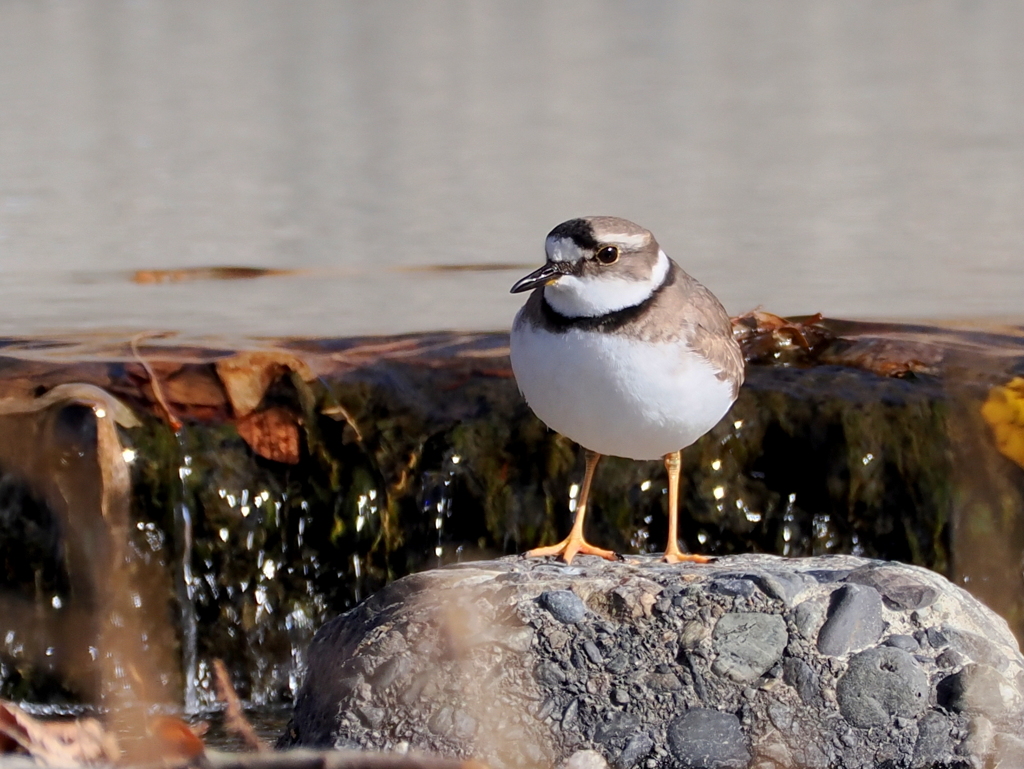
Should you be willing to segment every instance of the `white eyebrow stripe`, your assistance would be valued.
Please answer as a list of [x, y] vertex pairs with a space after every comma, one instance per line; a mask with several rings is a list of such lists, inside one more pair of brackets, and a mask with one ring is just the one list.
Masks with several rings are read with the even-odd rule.
[[649, 242], [651, 236], [641, 233], [634, 234], [611, 234], [604, 236], [603, 240], [628, 248], [633, 248], [645, 245]]

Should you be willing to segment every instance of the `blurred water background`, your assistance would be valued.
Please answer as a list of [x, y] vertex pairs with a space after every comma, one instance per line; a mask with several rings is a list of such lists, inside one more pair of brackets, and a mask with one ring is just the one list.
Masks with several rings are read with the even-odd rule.
[[[2, 0], [0, 21], [0, 333], [14, 335], [102, 329], [173, 330], [189, 334], [329, 336], [426, 330], [506, 328], [519, 301], [506, 290], [527, 265], [540, 263], [544, 234], [561, 220], [586, 213], [623, 215], [651, 228], [671, 255], [714, 290], [734, 314], [758, 306], [779, 313], [823, 312], [834, 317], [1021, 319], [1024, 277], [1024, 5], [996, 0], [853, 3], [802, 1], [503, 2], [283, 0]], [[135, 271], [203, 268], [227, 265], [296, 271], [248, 280], [175, 280]], [[523, 264], [512, 269], [445, 271], [438, 266]]]

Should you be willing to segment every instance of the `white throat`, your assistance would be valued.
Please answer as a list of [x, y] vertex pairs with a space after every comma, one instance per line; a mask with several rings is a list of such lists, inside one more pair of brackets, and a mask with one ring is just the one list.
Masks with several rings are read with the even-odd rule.
[[647, 300], [666, 278], [670, 265], [667, 255], [659, 249], [658, 259], [648, 278], [639, 280], [610, 275], [580, 277], [565, 275], [543, 289], [544, 297], [554, 310], [565, 317], [597, 317], [638, 305]]

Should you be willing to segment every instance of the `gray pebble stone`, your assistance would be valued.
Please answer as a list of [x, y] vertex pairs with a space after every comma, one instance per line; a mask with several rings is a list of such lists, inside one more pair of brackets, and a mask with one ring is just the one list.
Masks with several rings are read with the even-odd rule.
[[644, 679], [647, 687], [654, 691], [678, 691], [683, 688], [682, 684], [678, 676], [671, 672], [653, 672]]
[[864, 651], [851, 658], [848, 668], [837, 684], [837, 700], [841, 713], [853, 725], [864, 728], [887, 725], [891, 716], [912, 717], [924, 710], [928, 703], [928, 678], [911, 655], [902, 650], [891, 647], [879, 647]]
[[884, 628], [881, 597], [874, 588], [849, 583], [833, 593], [829, 614], [818, 635], [817, 648], [823, 655], [838, 656], [874, 645], [880, 638]]
[[883, 643], [884, 645], [900, 649], [909, 653], [913, 653], [920, 650], [920, 644], [913, 636], [905, 634], [896, 634], [888, 637]]
[[724, 578], [711, 581], [708, 589], [714, 592], [723, 595], [741, 597], [748, 597], [754, 594], [756, 587], [754, 583], [747, 579], [739, 578]]
[[738, 718], [732, 714], [704, 708], [693, 708], [670, 723], [667, 729], [668, 748], [676, 766], [680, 769], [745, 769], [752, 758]]
[[950, 647], [963, 654], [973, 662], [982, 663], [1002, 671], [1007, 668], [1009, 661], [1001, 649], [996, 645], [981, 635], [953, 628], [944, 627], [942, 635], [948, 639]]
[[995, 719], [1019, 712], [1021, 708], [1021, 696], [1017, 689], [999, 671], [988, 665], [972, 663], [940, 682], [937, 688], [939, 704], [954, 711], [975, 715], [982, 715]]
[[562, 727], [567, 728], [576, 722], [578, 716], [579, 704], [579, 699], [573, 699], [569, 704], [564, 711], [561, 719]]
[[918, 722], [918, 737], [913, 746], [913, 766], [931, 766], [935, 764], [944, 756], [948, 755], [952, 743], [950, 723], [948, 718], [937, 711], [928, 711]]
[[936, 656], [935, 661], [936, 665], [940, 668], [948, 670], [961, 667], [965, 661], [963, 655], [952, 649], [947, 649]]
[[592, 641], [588, 640], [584, 642], [583, 647], [584, 652], [591, 662], [597, 665], [601, 665], [605, 662], [603, 656], [597, 646]]
[[381, 689], [386, 689], [397, 681], [406, 679], [412, 667], [412, 661], [406, 656], [402, 655], [386, 659], [373, 673], [369, 681], [374, 688]]
[[917, 575], [906, 570], [883, 566], [871, 565], [854, 570], [847, 578], [847, 582], [856, 583], [875, 588], [893, 608], [901, 610], [913, 610], [927, 608], [937, 600], [939, 592], [936, 588], [917, 579]]
[[816, 584], [816, 580], [797, 572], [767, 572], [762, 574], [752, 575], [748, 578], [754, 580], [763, 591], [771, 597], [783, 601], [788, 607], [801, 594]]
[[600, 743], [611, 743], [618, 742], [632, 735], [640, 725], [639, 718], [634, 714], [622, 711], [613, 711], [606, 716], [606, 720], [595, 729], [594, 740]]
[[948, 646], [949, 641], [946, 635], [941, 632], [938, 628], [931, 627], [924, 629], [924, 638], [931, 647], [935, 649], [940, 649]]
[[730, 612], [722, 615], [716, 624], [712, 636], [712, 646], [717, 655], [712, 668], [715, 673], [741, 683], [749, 683], [760, 677], [780, 658], [789, 638], [784, 621], [780, 616], [757, 613]]
[[811, 639], [815, 637], [824, 619], [826, 610], [822, 602], [817, 599], [809, 599], [796, 606], [794, 611], [793, 618], [798, 631], [804, 638]]
[[654, 745], [654, 739], [647, 732], [640, 732], [629, 739], [621, 752], [615, 759], [613, 763], [616, 769], [630, 769], [635, 766], [649, 754]]
[[784, 663], [784, 681], [795, 689], [800, 697], [801, 701], [807, 704], [811, 703], [818, 691], [818, 674], [808, 663], [801, 659], [792, 657], [786, 659]]
[[537, 600], [541, 606], [547, 610], [555, 619], [566, 624], [575, 624], [582, 620], [587, 611], [584, 603], [576, 594], [569, 590], [555, 590], [541, 593]]
[[814, 579], [820, 584], [827, 584], [841, 581], [847, 577], [853, 570], [841, 569], [808, 569], [802, 573]]
[[550, 686], [556, 686], [562, 683], [566, 680], [566, 675], [559, 665], [550, 661], [543, 661], [536, 666], [534, 673], [534, 677], [539, 683], [546, 684]]
[[630, 665], [629, 658], [624, 654], [620, 653], [611, 658], [605, 667], [610, 673], [617, 674], [624, 672]]

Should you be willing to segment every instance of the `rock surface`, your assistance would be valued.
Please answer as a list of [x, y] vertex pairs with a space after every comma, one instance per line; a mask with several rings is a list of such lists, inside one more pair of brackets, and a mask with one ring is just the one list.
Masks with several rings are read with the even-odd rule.
[[788, 559], [766, 555], [723, 557], [708, 565], [666, 565], [647, 557], [616, 564], [581, 556], [571, 565], [515, 558], [467, 564], [405, 577], [321, 629], [310, 648], [308, 674], [282, 745], [357, 747], [389, 750], [420, 749], [452, 756], [481, 758], [494, 767], [592, 765], [601, 757], [614, 769], [673, 767], [700, 769], [768, 769], [778, 767], [978, 767], [1024, 755], [1024, 660], [1004, 621], [942, 576], [918, 567], [846, 556]]

